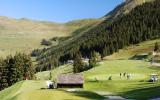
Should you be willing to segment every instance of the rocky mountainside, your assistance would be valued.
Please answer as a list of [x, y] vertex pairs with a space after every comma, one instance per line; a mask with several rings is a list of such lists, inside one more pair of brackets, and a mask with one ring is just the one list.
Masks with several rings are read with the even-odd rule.
[[146, 2], [155, 1], [153, 0], [126, 0], [121, 4], [119, 5], [113, 10], [104, 16], [104, 18], [106, 18], [111, 21], [128, 13], [137, 6], [142, 4]]

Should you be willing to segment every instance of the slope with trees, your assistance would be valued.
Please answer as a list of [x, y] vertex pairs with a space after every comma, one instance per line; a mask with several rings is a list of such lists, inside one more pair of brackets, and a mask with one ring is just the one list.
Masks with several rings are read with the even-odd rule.
[[26, 79], [33, 79], [34, 77], [34, 70], [32, 64], [32, 62], [30, 56], [29, 56], [25, 54], [22, 54], [18, 53], [14, 56], [7, 56], [7, 58], [5, 59], [0, 59], [0, 90], [4, 90], [3, 89], [13, 85], [14, 84], [19, 81]]
[[82, 57], [89, 57], [91, 56], [91, 52], [95, 51], [100, 53], [102, 57], [112, 54], [122, 48], [131, 44], [135, 44], [139, 43], [143, 41], [159, 38], [160, 36], [160, 8], [160, 4], [159, 0], [156, 0], [156, 1], [148, 3], [138, 6], [129, 13], [126, 15], [110, 23], [106, 20], [101, 23], [98, 25], [85, 32], [80, 36], [76, 36], [66, 42], [65, 41], [61, 44], [55, 47], [50, 47], [52, 48], [48, 49], [40, 54], [37, 59], [39, 63], [37, 68], [48, 69], [46, 68], [50, 65], [54, 67], [58, 67], [51, 62], [58, 62], [59, 65], [64, 63], [65, 62], [69, 59], [73, 59], [75, 54], [80, 51], [82, 55]]

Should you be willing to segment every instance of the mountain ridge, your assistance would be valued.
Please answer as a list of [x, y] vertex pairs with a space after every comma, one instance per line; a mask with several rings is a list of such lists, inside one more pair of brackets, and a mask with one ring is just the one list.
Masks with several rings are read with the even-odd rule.
[[29, 53], [34, 49], [38, 48], [42, 48], [44, 47], [40, 45], [43, 38], [44, 39], [49, 39], [55, 37], [66, 37], [71, 36], [74, 31], [84, 26], [92, 24], [95, 24], [102, 20], [99, 19], [95, 20], [86, 19], [82, 21], [83, 20], [79, 20], [74, 24], [71, 23], [73, 22], [63, 23], [58, 23], [43, 21], [31, 20], [26, 18], [18, 19], [2, 16], [0, 16], [0, 55], [4, 57], [7, 55], [11, 54], [15, 54], [17, 52], [22, 52]]
[[123, 16], [123, 15], [127, 14], [133, 9], [137, 6], [144, 4], [144, 3], [153, 1], [155, 0], [125, 0], [124, 2], [120, 4], [116, 7], [114, 8], [116, 9], [114, 9], [105, 15], [103, 18], [108, 19], [110, 21], [111, 21]]

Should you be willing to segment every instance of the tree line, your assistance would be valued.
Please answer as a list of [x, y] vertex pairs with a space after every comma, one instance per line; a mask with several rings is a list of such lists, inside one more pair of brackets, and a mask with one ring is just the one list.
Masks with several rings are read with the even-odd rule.
[[91, 55], [93, 51], [98, 52], [101, 56], [102, 58], [108, 55], [110, 55], [118, 51], [118, 50], [123, 48], [132, 44], [136, 44], [144, 41], [149, 40], [160, 38], [160, 0], [155, 0], [154, 2], [146, 3], [137, 7], [134, 9], [128, 14], [123, 16], [122, 17], [117, 19], [112, 22], [108, 22], [107, 19], [95, 27], [94, 27], [87, 31], [81, 35], [72, 37], [57, 46], [52, 47], [40, 53], [37, 57], [38, 64], [37, 65], [37, 71], [48, 70], [50, 70], [50, 68], [54, 68], [58, 66], [59, 65], [63, 64], [68, 61], [67, 60], [75, 58], [77, 53], [81, 53], [82, 57], [86, 57], [91, 58]]
[[10, 86], [19, 81], [27, 79], [32, 79], [34, 76], [34, 72], [31, 59], [29, 55], [18, 53], [14, 56], [10, 56], [12, 55], [6, 57], [5, 59], [1, 58], [0, 59], [0, 90], [2, 90]]

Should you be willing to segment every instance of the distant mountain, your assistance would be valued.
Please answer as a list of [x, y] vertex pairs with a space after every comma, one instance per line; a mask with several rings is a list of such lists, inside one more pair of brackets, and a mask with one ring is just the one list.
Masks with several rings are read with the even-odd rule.
[[[10, 34], [15, 34], [13, 33], [20, 34], [40, 34], [38, 35], [43, 34], [50, 34], [57, 36], [62, 36], [70, 34], [72, 31], [80, 27], [85, 25], [86, 21], [82, 22], [84, 24], [80, 24], [75, 26], [76, 25], [73, 25], [69, 24], [71, 25], [57, 23], [53, 22], [41, 21], [36, 21], [25, 18], [17, 19], [1, 16], [0, 17], [0, 34], [4, 33], [7, 34], [7, 33]], [[77, 23], [81, 22], [82, 21], [77, 21]]]
[[142, 4], [146, 2], [155, 1], [153, 0], [126, 0], [121, 4], [116, 7], [116, 8], [104, 16], [104, 18], [110, 20], [111, 21], [124, 15], [128, 13], [137, 6]]
[[97, 23], [102, 19], [93, 20], [95, 19], [90, 20], [92, 19], [79, 20], [66, 23], [59, 23], [43, 21], [39, 21], [31, 20], [26, 18], [16, 19], [3, 16], [0, 16], [0, 55], [4, 57], [7, 55], [16, 53], [16, 51], [25, 52], [25, 53], [29, 53], [34, 49], [43, 47], [40, 44], [41, 40], [45, 38], [45, 39], [49, 39], [55, 37], [65, 37], [72, 36], [72, 32], [86, 25], [88, 26], [88, 25]]

